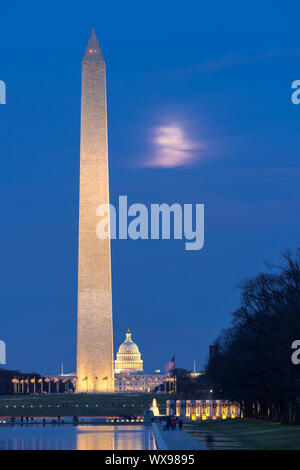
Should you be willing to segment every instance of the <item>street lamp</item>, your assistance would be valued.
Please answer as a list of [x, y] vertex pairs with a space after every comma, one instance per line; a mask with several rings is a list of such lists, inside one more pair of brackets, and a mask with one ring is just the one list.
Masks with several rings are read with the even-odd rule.
[[17, 378], [13, 378], [12, 381], [14, 388], [14, 394], [18, 393], [17, 392], [18, 384], [18, 380]]
[[59, 393], [59, 379], [60, 378], [56, 377], [55, 376], [54, 383], [56, 383], [56, 393]]
[[34, 384], [34, 396], [36, 393], [36, 381], [35, 377], [31, 379], [30, 378], [30, 382]]
[[48, 376], [46, 379], [45, 377], [45, 382], [48, 383], [48, 393], [52, 392], [51, 391], [51, 380]]

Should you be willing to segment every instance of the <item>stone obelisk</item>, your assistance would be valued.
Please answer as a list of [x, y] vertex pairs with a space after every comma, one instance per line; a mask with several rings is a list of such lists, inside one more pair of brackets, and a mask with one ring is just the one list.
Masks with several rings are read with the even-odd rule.
[[77, 392], [102, 392], [112, 391], [114, 387], [113, 370], [113, 338], [112, 315], [111, 265], [110, 239], [98, 239], [96, 233], [96, 226], [100, 219], [96, 215], [96, 209], [101, 204], [109, 204], [108, 148], [107, 137], [106, 67], [104, 59], [94, 29], [92, 31], [82, 62], [81, 131], [80, 166], [79, 248], [78, 269], [78, 310], [77, 333]]

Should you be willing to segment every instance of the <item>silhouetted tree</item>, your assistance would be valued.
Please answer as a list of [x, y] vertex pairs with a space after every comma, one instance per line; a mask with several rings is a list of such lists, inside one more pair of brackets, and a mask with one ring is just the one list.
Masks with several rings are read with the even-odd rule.
[[241, 305], [234, 313], [231, 327], [222, 331], [216, 342], [217, 350], [215, 356], [209, 360], [206, 369], [207, 377], [216, 389], [221, 390], [224, 397], [239, 402], [246, 416], [277, 420], [286, 423], [294, 423], [300, 421], [299, 399], [300, 395], [300, 367], [293, 364], [291, 360], [291, 344], [296, 339], [300, 339], [300, 250], [293, 256], [289, 251], [283, 255], [283, 264], [279, 266], [269, 266], [272, 272], [262, 273], [253, 278], [245, 280], [240, 286], [241, 292]]

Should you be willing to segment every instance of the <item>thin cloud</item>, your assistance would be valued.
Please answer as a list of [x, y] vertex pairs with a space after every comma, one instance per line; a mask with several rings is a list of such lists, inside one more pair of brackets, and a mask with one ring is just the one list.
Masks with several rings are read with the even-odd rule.
[[166, 168], [172, 168], [184, 166], [190, 166], [202, 157], [204, 157], [204, 153], [207, 149], [207, 143], [199, 141], [195, 141], [190, 139], [187, 134], [181, 126], [177, 124], [171, 125], [159, 126], [154, 129], [153, 144], [153, 155], [145, 161], [143, 166], [149, 167]]
[[147, 77], [157, 78], [158, 77], [162, 78], [164, 77], [168, 79], [175, 80], [182, 78], [186, 78], [195, 74], [196, 75], [200, 73], [212, 73], [235, 66], [253, 63], [254, 62], [273, 58], [284, 55], [289, 55], [298, 56], [300, 52], [300, 49], [292, 49], [288, 50], [271, 50], [263, 51], [254, 55], [250, 55], [230, 52], [222, 56], [215, 58], [203, 61], [199, 63], [189, 65], [179, 68], [159, 70], [147, 74]]

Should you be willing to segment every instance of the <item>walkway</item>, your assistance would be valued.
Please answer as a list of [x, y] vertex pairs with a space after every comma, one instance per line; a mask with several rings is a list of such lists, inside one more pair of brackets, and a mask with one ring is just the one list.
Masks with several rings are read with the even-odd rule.
[[206, 446], [192, 437], [191, 435], [182, 430], [168, 431], [163, 431], [161, 424], [157, 423], [153, 423], [152, 425], [154, 433], [157, 446], [159, 450], [207, 450]]
[[203, 430], [199, 429], [192, 425], [184, 423], [184, 428], [187, 432], [191, 436], [201, 443], [206, 443], [206, 439], [208, 434], [212, 435], [213, 441], [211, 444], [207, 445], [209, 449], [218, 450], [235, 450], [240, 448], [240, 444], [232, 439], [217, 433], [213, 431]]

